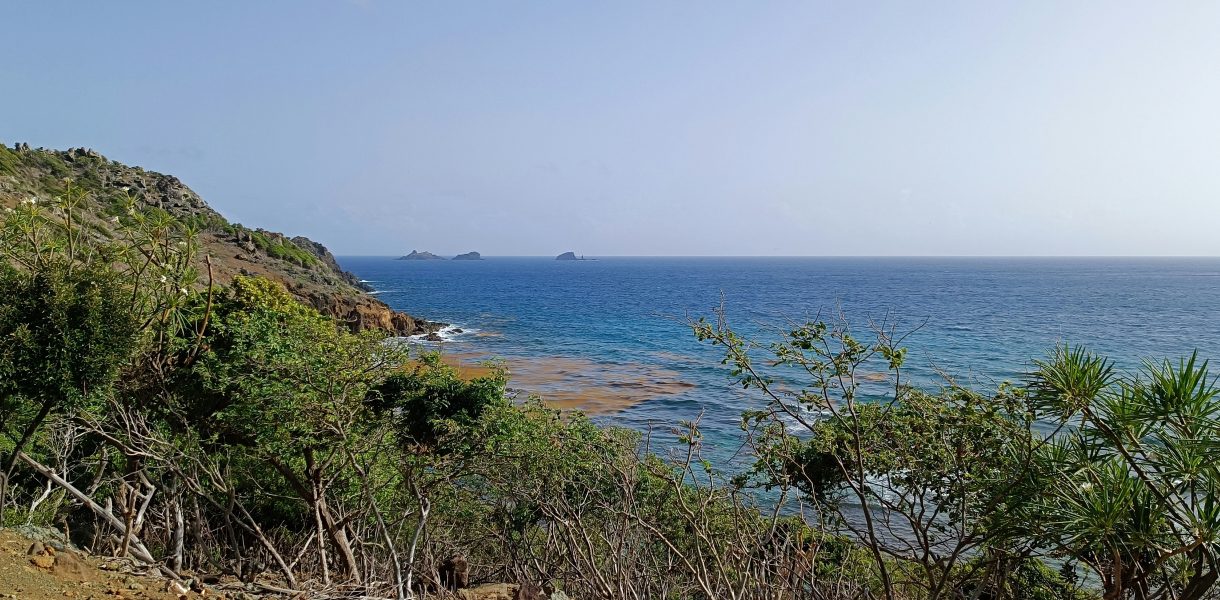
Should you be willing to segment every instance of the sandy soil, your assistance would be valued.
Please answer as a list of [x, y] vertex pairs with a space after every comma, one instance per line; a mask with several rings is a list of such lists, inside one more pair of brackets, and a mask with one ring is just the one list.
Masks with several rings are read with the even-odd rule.
[[[119, 568], [114, 560], [102, 561], [95, 557], [84, 557], [67, 551], [28, 555], [33, 541], [7, 530], [0, 529], [0, 599], [43, 600], [79, 599], [84, 600], [176, 600], [180, 596], [166, 591], [167, 582], [163, 579], [132, 574], [126, 574], [102, 568], [102, 564], [113, 565], [107, 568]], [[189, 592], [184, 598], [222, 598], [225, 596], [210, 594], [203, 596]]]

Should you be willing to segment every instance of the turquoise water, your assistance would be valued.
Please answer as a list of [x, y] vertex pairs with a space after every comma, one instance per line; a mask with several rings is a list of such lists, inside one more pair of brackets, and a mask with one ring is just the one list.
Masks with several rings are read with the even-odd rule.
[[713, 433], [733, 435], [740, 411], [757, 399], [737, 391], [719, 363], [717, 350], [697, 343], [684, 323], [688, 317], [709, 316], [722, 301], [732, 324], [762, 339], [786, 323], [841, 311], [863, 335], [869, 320], [885, 319], [912, 333], [907, 339], [910, 371], [924, 382], [934, 382], [937, 367], [982, 387], [1019, 376], [1035, 359], [1060, 342], [1082, 343], [1113, 358], [1120, 366], [1134, 367], [1144, 358], [1179, 357], [1197, 348], [1204, 357], [1220, 357], [1220, 259], [701, 258], [604, 258], [596, 261], [562, 262], [547, 258], [488, 258], [482, 261], [398, 261], [382, 257], [344, 257], [341, 265], [369, 281], [390, 306], [424, 318], [456, 324], [464, 333], [446, 333], [443, 351], [459, 355], [508, 357], [525, 374], [548, 363], [559, 366], [525, 379], [543, 396], [596, 396], [606, 391], [641, 400], [601, 418], [636, 427], [673, 423], [705, 412], [704, 427]]

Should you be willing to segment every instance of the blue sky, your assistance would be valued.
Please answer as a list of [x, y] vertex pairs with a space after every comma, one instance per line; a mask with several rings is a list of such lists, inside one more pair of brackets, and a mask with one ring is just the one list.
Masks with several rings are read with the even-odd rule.
[[176, 175], [236, 222], [318, 238], [340, 254], [400, 254], [415, 248], [445, 254], [476, 250], [488, 255], [553, 255], [566, 250], [599, 255], [1218, 255], [1220, 214], [1220, 3], [1210, 2], [685, 2], [333, 2], [11, 2], [0, 21], [0, 140], [52, 147], [90, 146], [117, 160]]

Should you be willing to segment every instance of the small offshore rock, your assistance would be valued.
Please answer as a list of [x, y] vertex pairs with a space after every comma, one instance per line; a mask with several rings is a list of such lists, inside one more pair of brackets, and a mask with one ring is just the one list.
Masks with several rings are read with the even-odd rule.
[[443, 260], [443, 257], [439, 256], [427, 251], [412, 250], [410, 254], [402, 256], [396, 260]]

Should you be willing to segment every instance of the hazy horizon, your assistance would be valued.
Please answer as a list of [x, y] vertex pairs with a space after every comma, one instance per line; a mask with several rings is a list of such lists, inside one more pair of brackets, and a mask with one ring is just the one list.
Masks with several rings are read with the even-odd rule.
[[487, 256], [552, 256], [567, 250], [588, 256], [1011, 257], [1220, 256], [1220, 82], [1209, 76], [1220, 55], [1220, 4], [1131, 2], [844, 5], [806, 2], [754, 4], [413, 4], [368, 0], [349, 2], [13, 4], [7, 7], [0, 141], [58, 148], [89, 146], [118, 161], [177, 176], [232, 221], [317, 239], [339, 256], [399, 256], [417, 248], [445, 256], [476, 250]]
[[[746, 254], [731, 255], [721, 254], [675, 254], [657, 255], [629, 254], [603, 255], [581, 254], [577, 252], [577, 256], [582, 256], [589, 260], [612, 259], [645, 259], [654, 258], [677, 259], [736, 259], [903, 259], [918, 260], [923, 259], [970, 260], [974, 259], [985, 260], [1027, 259], [1064, 260], [1164, 260], [1220, 260], [1220, 256], [1214, 255], [1039, 255], [1032, 254], [1022, 255], [979, 254], [975, 255], [951, 254], [929, 255], [895, 254], [855, 254], [792, 255]], [[553, 255], [517, 255], [480, 253], [482, 259], [540, 259], [553, 260], [558, 256], [558, 252]], [[337, 254], [338, 258], [380, 258], [399, 259], [402, 254]], [[445, 260], [466, 252], [443, 253], [431, 252]], [[421, 252], [426, 249], [413, 248]]]

